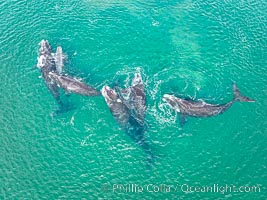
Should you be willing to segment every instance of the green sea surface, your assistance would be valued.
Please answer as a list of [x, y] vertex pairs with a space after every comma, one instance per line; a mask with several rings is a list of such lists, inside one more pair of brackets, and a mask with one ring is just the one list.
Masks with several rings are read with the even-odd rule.
[[[131, 0], [0, 0], [0, 199], [174, 199], [232, 199], [263, 200], [267, 198], [267, 45], [267, 2], [263, 0], [212, 0], [135, 1]], [[105, 85], [112, 85], [119, 80], [121, 87], [128, 87], [137, 67], [141, 67], [147, 98], [146, 122], [149, 126], [144, 136], [152, 149], [155, 158], [152, 166], [148, 167], [145, 152], [123, 132], [113, 117], [103, 97], [85, 97], [73, 94], [64, 99], [72, 109], [58, 115], [53, 115], [59, 106], [45, 85], [40, 72], [36, 67], [39, 48], [38, 43], [43, 39], [47, 39], [55, 50], [60, 44], [68, 57], [65, 67], [65, 71], [100, 90]], [[170, 109], [162, 100], [163, 93], [172, 93], [217, 104], [229, 102], [233, 98], [232, 83], [236, 82], [242, 93], [257, 101], [253, 103], [236, 103], [222, 115], [209, 118], [188, 118], [185, 126], [181, 127], [179, 123], [179, 115]], [[232, 192], [224, 190], [227, 184], [242, 187], [258, 186], [261, 190], [254, 192]], [[186, 187], [218, 186], [220, 190], [211, 192], [185, 192]], [[176, 192], [172, 186], [179, 186]], [[169, 193], [167, 186], [172, 187]]]

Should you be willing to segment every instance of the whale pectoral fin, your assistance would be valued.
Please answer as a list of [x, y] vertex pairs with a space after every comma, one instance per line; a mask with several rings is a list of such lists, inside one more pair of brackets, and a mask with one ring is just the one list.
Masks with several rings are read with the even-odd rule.
[[187, 120], [186, 121], [186, 116], [182, 114], [180, 114], [179, 119], [180, 126], [183, 127], [185, 124]]

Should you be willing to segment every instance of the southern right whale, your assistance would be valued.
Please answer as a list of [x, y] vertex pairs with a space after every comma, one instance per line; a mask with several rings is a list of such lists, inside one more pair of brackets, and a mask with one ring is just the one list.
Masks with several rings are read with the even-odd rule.
[[170, 107], [177, 112], [178, 112], [182, 115], [180, 115], [181, 124], [183, 123], [184, 119], [185, 116], [202, 117], [209, 117], [221, 114], [225, 112], [227, 110], [236, 102], [254, 102], [256, 101], [252, 99], [241, 94], [235, 83], [233, 85], [233, 89], [234, 97], [230, 102], [223, 104], [217, 105], [219, 104], [210, 104], [205, 102], [201, 100], [201, 101], [188, 100], [176, 97], [177, 96], [166, 94], [164, 94], [163, 99], [163, 101], [167, 102]]
[[52, 53], [52, 49], [50, 45], [47, 40], [43, 40], [39, 43], [40, 47], [37, 67], [41, 70], [43, 79], [44, 79], [47, 86], [57, 101], [62, 105], [62, 103], [60, 99], [59, 88], [60, 87], [69, 92], [71, 92], [87, 96], [96, 96], [100, 95], [100, 92], [76, 79], [67, 75], [62, 75], [64, 56], [62, 52], [62, 47], [58, 46], [55, 54]]
[[102, 94], [113, 116], [123, 130], [127, 130], [130, 126], [130, 114], [129, 110], [125, 104], [123, 102], [116, 91], [108, 86], [104, 86], [101, 91]]
[[86, 96], [99, 96], [100, 94], [100, 92], [88, 85], [75, 78], [65, 75], [61, 75], [56, 72], [50, 72], [48, 76], [56, 83], [61, 87], [68, 92], [70, 92]]
[[[141, 147], [146, 152], [148, 161], [148, 164], [151, 165], [153, 158], [152, 151], [144, 136], [144, 126], [139, 122], [137, 116], [139, 115], [133, 115], [133, 114], [130, 109], [135, 106], [133, 105], [126, 105], [125, 102], [128, 104], [133, 104], [130, 102], [126, 102], [124, 98], [123, 100], [121, 96], [115, 89], [112, 89], [108, 86], [104, 86], [101, 91], [102, 94], [113, 116], [116, 120], [120, 126], [133, 141]], [[139, 118], [139, 119], [143, 119], [144, 118]], [[141, 107], [143, 108], [142, 104]], [[142, 116], [143, 117], [144, 113]]]
[[131, 87], [122, 90], [121, 91], [117, 85], [115, 88], [120, 98], [130, 111], [132, 116], [135, 118], [138, 123], [142, 126], [144, 125], [144, 120], [146, 109], [146, 96], [145, 94], [143, 81], [140, 72], [136, 72], [132, 81]]

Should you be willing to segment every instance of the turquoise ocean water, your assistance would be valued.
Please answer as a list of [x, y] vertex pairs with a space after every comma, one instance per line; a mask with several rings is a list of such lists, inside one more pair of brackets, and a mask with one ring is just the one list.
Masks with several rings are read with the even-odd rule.
[[[176, 0], [172, 1], [92, 0], [59, 0], [55, 1], [35, 0], [0, 0], [0, 179], [0, 199], [196, 199], [266, 199], [267, 165], [267, 99], [267, 50], [267, 2], [263, 0], [235, 1]], [[147, 166], [145, 153], [118, 126], [102, 97], [86, 97], [71, 95], [65, 99], [74, 109], [57, 116], [52, 115], [58, 106], [40, 77], [40, 72], [35, 66], [37, 62], [38, 44], [41, 39], [47, 39], [55, 50], [57, 45], [61, 45], [68, 56], [68, 60], [65, 67], [70, 74], [80, 77], [86, 82], [100, 90], [105, 84], [112, 85], [118, 79], [124, 88], [129, 84], [137, 66], [141, 67], [147, 94], [147, 109], [146, 120], [149, 125], [146, 138], [152, 148], [155, 159], [152, 167]], [[224, 114], [211, 118], [189, 118], [184, 128], [179, 125], [178, 115], [171, 111], [161, 99], [163, 93], [173, 93], [197, 98], [213, 103], [224, 103], [233, 99], [232, 84], [235, 81], [243, 94], [255, 99], [256, 103], [236, 103]], [[186, 193], [182, 191], [164, 191], [163, 185], [207, 186], [211, 185], [260, 186], [260, 192], [200, 192]], [[141, 192], [126, 191], [126, 183], [141, 187], [151, 186], [150, 191], [145, 190]], [[124, 184], [124, 190], [112, 190], [119, 184]]]

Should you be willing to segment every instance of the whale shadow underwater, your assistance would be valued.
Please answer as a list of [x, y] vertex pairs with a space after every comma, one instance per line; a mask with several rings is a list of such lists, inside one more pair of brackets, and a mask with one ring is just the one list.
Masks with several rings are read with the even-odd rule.
[[234, 103], [239, 102], [254, 102], [256, 101], [248, 97], [242, 95], [236, 84], [237, 83], [233, 83], [233, 92], [234, 96], [232, 100], [227, 103], [221, 104], [209, 104], [202, 100], [193, 100], [176, 97], [175, 95], [165, 94], [163, 96], [162, 100], [168, 104], [170, 108], [179, 113], [180, 113], [180, 124], [182, 127], [185, 123], [186, 116], [187, 117], [210, 117], [218, 115], [223, 113], [229, 109]]

